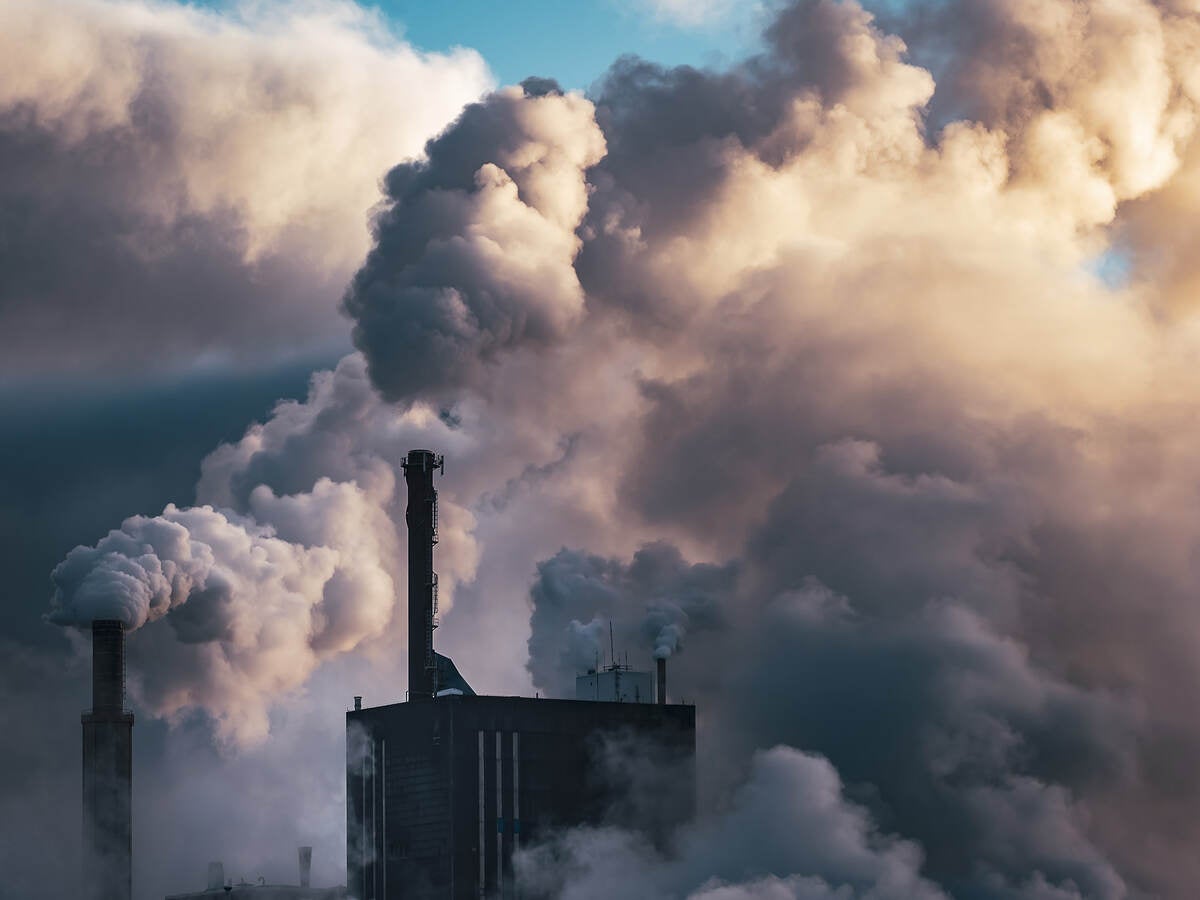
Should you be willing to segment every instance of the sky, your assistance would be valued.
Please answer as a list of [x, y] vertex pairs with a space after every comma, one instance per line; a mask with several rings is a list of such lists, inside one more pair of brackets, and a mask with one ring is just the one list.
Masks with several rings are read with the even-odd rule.
[[445, 453], [438, 566], [443, 613], [437, 643], [479, 692], [567, 697], [609, 631], [637, 666], [670, 649], [673, 689], [697, 704], [701, 785], [697, 817], [660, 853], [619, 828], [567, 831], [521, 857], [522, 878], [562, 897], [1064, 900], [1191, 897], [1196, 880], [1199, 610], [1197, 233], [1200, 226], [1200, 7], [1189, 0], [799, 0], [758, 5], [667, 0], [357, 5], [349, 0], [182, 5], [164, 0], [0, 0], [0, 554], [3, 558], [0, 710], [13, 735], [0, 745], [0, 897], [69, 897], [79, 854], [79, 711], [89, 705], [86, 624], [96, 617], [126, 621], [135, 730], [135, 898], [198, 888], [212, 858], [235, 877], [292, 878], [296, 845], [313, 845], [315, 884], [344, 880], [344, 712], [357, 694], [370, 706], [402, 699], [406, 685], [402, 456], [416, 446]]
[[[585, 91], [622, 55], [635, 55], [667, 65], [716, 66], [732, 62], [759, 48], [762, 29], [773, 5], [762, 2], [731, 3], [726, 0], [703, 0], [693, 3], [647, 0], [583, 0], [570, 4], [539, 0], [505, 4], [499, 16], [496, 4], [483, 0], [457, 0], [439, 5], [405, 0], [383, 0], [360, 5], [381, 15], [385, 28], [421, 51], [446, 52], [459, 46], [480, 52], [498, 83], [511, 85], [531, 76], [553, 77], [566, 89]], [[215, 10], [236, 11], [239, 4], [230, 0], [205, 0], [192, 5]]]
[[500, 83], [516, 83], [533, 74], [556, 79], [566, 89], [586, 90], [603, 75], [616, 57], [632, 54], [669, 65], [719, 65], [739, 58], [758, 46], [761, 22], [767, 14], [760, 4], [669, 4], [661, 9], [637, 0], [591, 0], [570, 4], [539, 0], [505, 5], [503, 16], [495, 16], [496, 4], [475, 0], [433, 5], [409, 0], [395, 0], [377, 5], [412, 44], [423, 49], [443, 51], [455, 46], [473, 47], [483, 55]]

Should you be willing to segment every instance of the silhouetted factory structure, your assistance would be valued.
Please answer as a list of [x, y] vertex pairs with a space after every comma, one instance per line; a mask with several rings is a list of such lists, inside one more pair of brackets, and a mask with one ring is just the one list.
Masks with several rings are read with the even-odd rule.
[[86, 900], [130, 900], [132, 861], [132, 743], [133, 713], [125, 709], [125, 636], [123, 622], [116, 620], [97, 620], [92, 623], [92, 683], [93, 707], [82, 714], [83, 852], [84, 856], [83, 891]]
[[[432, 480], [443, 460], [428, 450], [413, 450], [403, 462], [409, 497], [407, 512], [409, 569], [409, 692], [407, 702], [362, 710], [359, 701], [347, 716], [347, 872], [349, 896], [361, 900], [421, 900], [425, 898], [503, 898], [515, 896], [512, 863], [514, 851], [563, 827], [599, 821], [613, 810], [632, 780], [623, 765], [651, 765], [644, 753], [671, 767], [673, 785], [670, 796], [640, 807], [638, 824], [652, 841], [693, 811], [694, 799], [695, 707], [665, 703], [665, 661], [659, 661], [657, 704], [647, 675], [617, 664], [579, 677], [575, 701], [476, 695], [448, 658], [434, 652], [433, 632], [437, 625], [437, 577], [432, 564], [437, 535], [437, 494]], [[639, 748], [628, 758], [620, 756], [622, 746]]]
[[[311, 848], [300, 848], [300, 885], [226, 882], [221, 863], [211, 863], [206, 890], [170, 896], [169, 900], [212, 897], [402, 900], [510, 898], [517, 895], [512, 858], [520, 848], [573, 826], [604, 821], [635, 829], [656, 844], [695, 810], [695, 707], [667, 703], [665, 660], [659, 659], [656, 678], [616, 662], [578, 675], [575, 700], [476, 695], [450, 659], [434, 651], [433, 633], [438, 624], [438, 579], [433, 567], [438, 521], [434, 472], [443, 469], [442, 458], [427, 450], [412, 450], [403, 462], [408, 491], [409, 690], [406, 702], [363, 710], [359, 697], [346, 717], [347, 887], [318, 889], [309, 886]], [[84, 900], [131, 900], [132, 840], [131, 814], [133, 713], [125, 709], [125, 628], [119, 620], [93, 621], [93, 705], [83, 716]], [[670, 772], [670, 778], [647, 777], [654, 772]]]

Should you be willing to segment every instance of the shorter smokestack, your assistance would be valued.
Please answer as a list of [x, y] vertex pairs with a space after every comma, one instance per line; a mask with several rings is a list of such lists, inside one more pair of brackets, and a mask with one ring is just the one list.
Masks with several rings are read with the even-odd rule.
[[310, 888], [312, 847], [310, 846], [303, 846], [299, 848], [299, 869], [300, 887], [305, 888]]
[[657, 703], [660, 705], [666, 705], [666, 657], [658, 657], [656, 661], [657, 667]]
[[362, 707], [362, 696], [354, 696], [354, 711], [360, 711]]
[[213, 861], [208, 864], [208, 877], [207, 890], [214, 891], [223, 889], [225, 882], [223, 864], [221, 861]]

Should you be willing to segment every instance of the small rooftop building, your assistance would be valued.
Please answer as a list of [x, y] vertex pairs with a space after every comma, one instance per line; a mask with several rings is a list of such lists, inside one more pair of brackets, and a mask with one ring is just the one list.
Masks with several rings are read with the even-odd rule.
[[597, 702], [642, 703], [649, 704], [654, 702], [651, 675], [647, 672], [634, 671], [628, 665], [614, 664], [597, 671], [592, 669], [576, 678], [576, 700]]
[[201, 891], [168, 895], [164, 900], [216, 900], [227, 897], [231, 900], [348, 900], [345, 886], [315, 888], [310, 886], [311, 858], [311, 847], [299, 847], [299, 885], [269, 884], [261, 879], [257, 883], [246, 882], [243, 878], [236, 882], [226, 880], [223, 865], [220, 861], [209, 863], [207, 886]]

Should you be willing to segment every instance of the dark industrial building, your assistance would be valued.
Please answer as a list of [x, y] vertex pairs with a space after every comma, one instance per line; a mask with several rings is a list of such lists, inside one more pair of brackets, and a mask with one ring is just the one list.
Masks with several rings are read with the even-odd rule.
[[[420, 900], [424, 898], [504, 898], [517, 896], [512, 863], [515, 850], [570, 826], [614, 820], [643, 829], [649, 841], [661, 840], [674, 824], [692, 815], [694, 803], [695, 707], [665, 703], [665, 663], [659, 663], [657, 704], [647, 675], [616, 665], [580, 677], [576, 701], [476, 695], [449, 660], [433, 650], [433, 631], [437, 626], [437, 578], [432, 565], [437, 536], [437, 496], [432, 477], [443, 461], [430, 451], [413, 450], [403, 464], [409, 493], [409, 692], [407, 702], [363, 710], [358, 702], [347, 716], [347, 871], [349, 896], [358, 900]], [[671, 772], [667, 787], [641, 775], [650, 770]]]
[[[624, 785], [615, 782], [603, 759], [613, 742], [640, 738], [654, 741], [656, 755], [674, 755], [676, 803], [653, 807], [658, 815], [674, 819], [689, 815], [694, 748], [694, 706], [449, 695], [425, 702], [414, 701], [348, 713], [347, 873], [350, 896], [363, 900], [512, 896], [512, 854], [523, 842], [536, 841], [563, 827], [602, 820]], [[671, 822], [643, 822], [651, 834]]]
[[123, 623], [116, 620], [97, 620], [92, 623], [93, 667], [93, 707], [82, 714], [83, 759], [83, 896], [89, 900], [131, 900], [132, 825], [131, 816], [133, 714], [125, 708], [125, 636]]

